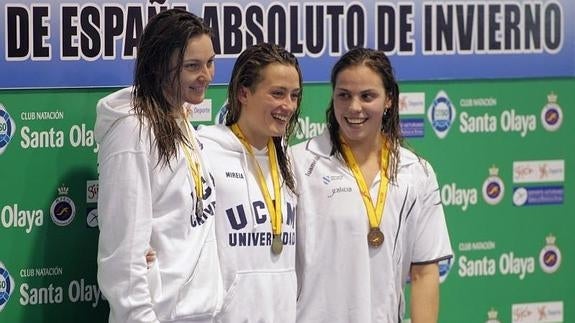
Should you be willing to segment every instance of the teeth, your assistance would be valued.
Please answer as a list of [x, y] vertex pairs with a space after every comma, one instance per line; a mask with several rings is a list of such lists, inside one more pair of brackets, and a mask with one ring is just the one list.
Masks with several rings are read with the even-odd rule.
[[191, 87], [191, 90], [195, 92], [202, 93], [205, 91], [205, 87], [201, 86], [203, 87]]
[[346, 118], [346, 121], [351, 124], [360, 124], [364, 122], [364, 121], [368, 119], [364, 118]]
[[272, 117], [281, 121], [285, 122], [289, 120], [289, 117], [285, 115], [273, 114], [272, 113]]

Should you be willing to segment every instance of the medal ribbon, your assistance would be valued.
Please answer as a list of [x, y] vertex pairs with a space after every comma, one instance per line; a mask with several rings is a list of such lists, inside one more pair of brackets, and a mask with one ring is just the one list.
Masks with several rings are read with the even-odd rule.
[[[182, 145], [187, 163], [188, 169], [193, 179], [195, 186], [196, 199], [203, 200], [203, 186], [201, 178], [201, 166], [199, 162], [199, 155], [196, 155], [196, 161], [192, 157], [192, 152], [189, 146], [182, 142]], [[194, 151], [199, 152], [199, 148], [192, 133], [190, 127], [188, 119], [184, 120], [186, 128], [186, 136], [189, 142], [193, 146]]]
[[267, 207], [271, 214], [272, 231], [275, 236], [281, 234], [281, 224], [282, 220], [280, 187], [279, 178], [279, 173], [277, 163], [277, 157], [274, 144], [271, 138], [268, 141], [267, 145], [268, 151], [269, 165], [272, 177], [275, 201], [272, 201], [264, 175], [258, 162], [254, 155], [252, 147], [245, 137], [237, 124], [233, 124], [231, 127], [232, 132], [236, 135], [248, 152], [251, 159], [257, 167], [258, 184], [264, 198]]
[[341, 135], [340, 140], [342, 143], [342, 150], [344, 158], [354, 177], [358, 185], [367, 213], [370, 225], [370, 228], [378, 228], [382, 220], [389, 180], [387, 176], [387, 171], [389, 160], [389, 149], [386, 148], [385, 139], [381, 150], [380, 161], [380, 180], [376, 205], [375, 208], [369, 191], [369, 190], [358, 164], [350, 148]]

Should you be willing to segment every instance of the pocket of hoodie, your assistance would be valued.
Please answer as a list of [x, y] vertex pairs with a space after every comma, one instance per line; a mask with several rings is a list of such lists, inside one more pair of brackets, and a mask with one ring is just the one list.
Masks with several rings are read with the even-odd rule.
[[181, 288], [178, 295], [176, 306], [173, 313], [173, 319], [179, 319], [188, 317], [213, 315], [219, 307], [218, 301], [221, 299], [221, 281], [219, 265], [217, 254], [217, 248], [215, 239], [205, 242], [194, 270], [190, 278]]
[[292, 269], [283, 269], [272, 271], [260, 271], [238, 272], [231, 286], [227, 291], [223, 301], [223, 306], [217, 322], [295, 322], [295, 316], [297, 292], [297, 285], [295, 271]]

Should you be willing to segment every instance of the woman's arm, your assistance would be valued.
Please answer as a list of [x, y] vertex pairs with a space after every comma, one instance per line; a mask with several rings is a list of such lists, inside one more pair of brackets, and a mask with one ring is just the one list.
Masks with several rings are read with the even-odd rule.
[[438, 319], [439, 305], [439, 268], [437, 263], [432, 263], [428, 264], [415, 264], [411, 266], [411, 319], [412, 323], [436, 323]]

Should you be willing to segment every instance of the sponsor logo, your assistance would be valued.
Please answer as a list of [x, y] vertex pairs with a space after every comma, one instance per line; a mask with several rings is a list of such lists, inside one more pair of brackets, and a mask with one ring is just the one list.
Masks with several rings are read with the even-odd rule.
[[[513, 163], [513, 180], [515, 184], [536, 183], [551, 183], [564, 182], [565, 174], [565, 160], [543, 160], [541, 161], [517, 161]], [[518, 206], [557, 204], [562, 204], [564, 200], [564, 189], [562, 185], [549, 185], [547, 186], [518, 186], [514, 188], [513, 199], [513, 205]]]
[[14, 289], [14, 282], [11, 276], [3, 263], [0, 260], [0, 313], [4, 309]]
[[497, 167], [493, 166], [489, 169], [489, 177], [484, 181], [482, 189], [483, 197], [486, 203], [491, 205], [495, 205], [499, 203], [502, 199], [504, 194], [504, 184], [500, 177], [498, 176], [499, 170]]
[[[86, 204], [96, 204], [98, 200], [99, 184], [98, 180], [86, 180]], [[97, 206], [92, 206], [87, 208], [86, 219], [86, 223], [89, 228], [94, 228], [98, 227], [98, 211]]]
[[191, 113], [191, 121], [195, 122], [200, 121], [211, 121], [212, 119], [212, 100], [210, 99], [205, 99], [202, 103], [195, 105], [191, 105], [187, 108]]
[[528, 192], [526, 188], [522, 187], [516, 187], [515, 189], [514, 187], [513, 198], [513, 204], [516, 206], [522, 206], [526, 204], [528, 197]]
[[98, 180], [87, 180], [86, 183], [86, 203], [97, 203], [98, 197], [99, 184]]
[[515, 206], [547, 205], [559, 204], [563, 204], [564, 198], [564, 190], [563, 186], [539, 186], [537, 187], [515, 187], [513, 194], [513, 202]]
[[98, 227], [98, 209], [96, 208], [89, 208], [87, 213], [86, 220], [87, 227], [94, 228]]
[[564, 322], [563, 313], [564, 313], [562, 301], [553, 301], [549, 302], [534, 303], [514, 304], [512, 306], [512, 323], [545, 323]]
[[539, 255], [539, 262], [542, 270], [546, 273], [550, 274], [556, 272], [560, 266], [561, 262], [561, 253], [560, 249], [555, 245], [556, 237], [550, 234], [550, 235], [546, 237], [546, 245], [542, 249]]
[[564, 160], [543, 160], [539, 161], [517, 161], [513, 162], [513, 183], [535, 183], [558, 182], [563, 182], [565, 174], [565, 164]]
[[424, 120], [415, 118], [401, 118], [400, 121], [400, 128], [402, 135], [407, 138], [420, 138], [424, 137]]
[[405, 93], [399, 93], [399, 112], [400, 116], [403, 115], [423, 115], [425, 112], [425, 92], [409, 92]]
[[67, 186], [61, 185], [58, 189], [59, 196], [54, 200], [51, 206], [50, 210], [50, 214], [53, 221], [56, 225], [61, 226], [66, 226], [71, 223], [74, 218], [76, 210], [74, 201], [67, 196], [69, 190]]
[[541, 114], [541, 122], [544, 128], [548, 131], [555, 131], [559, 129], [561, 125], [563, 118], [561, 107], [557, 103], [557, 95], [552, 92], [547, 96], [548, 102], [542, 109]]
[[7, 147], [14, 135], [16, 127], [15, 123], [4, 106], [0, 102], [0, 155], [5, 151]]
[[449, 130], [453, 124], [455, 118], [456, 112], [455, 108], [447, 95], [447, 93], [442, 90], [437, 93], [435, 98], [430, 106], [428, 110], [428, 118], [435, 133], [441, 139], [445, 138]]
[[488, 318], [486, 322], [485, 320], [485, 323], [500, 323], [500, 321], [498, 319], [498, 311], [497, 311], [492, 307], [487, 313]]
[[353, 191], [354, 190], [350, 187], [338, 187], [336, 188], [332, 188], [327, 197], [330, 198], [331, 198], [335, 195], [341, 193], [348, 193]]
[[331, 183], [333, 181], [338, 181], [343, 179], [343, 175], [325, 175], [327, 176], [323, 176], [322, 179], [323, 183], [327, 185]]

